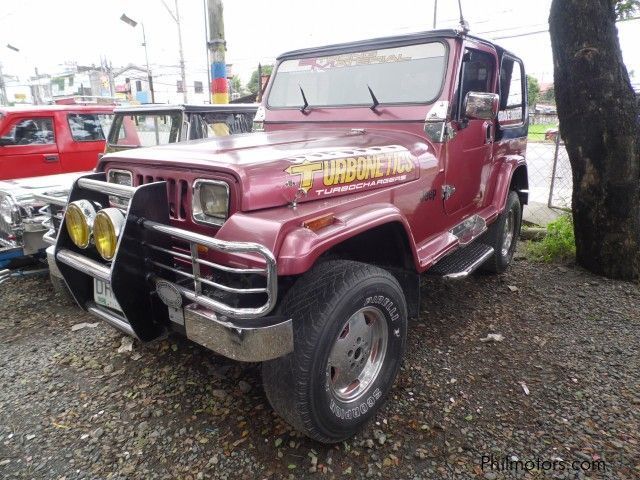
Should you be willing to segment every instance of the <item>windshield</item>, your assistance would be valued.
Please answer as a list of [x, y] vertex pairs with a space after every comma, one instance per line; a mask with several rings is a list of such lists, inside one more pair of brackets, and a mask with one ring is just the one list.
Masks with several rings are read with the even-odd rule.
[[443, 83], [446, 64], [446, 49], [444, 44], [437, 42], [424, 44], [365, 51], [331, 56], [296, 59], [283, 61], [278, 67], [269, 95], [268, 102], [269, 107], [282, 108], [301, 107], [305, 105], [305, 96], [309, 107], [340, 106], [371, 106], [374, 102], [372, 93], [380, 104], [416, 103], [429, 103], [435, 100], [439, 94]]
[[128, 147], [142, 147], [160, 145], [177, 142], [180, 138], [180, 131], [182, 123], [182, 112], [154, 112], [150, 113], [130, 114], [116, 114], [109, 135], [109, 144], [113, 146]]

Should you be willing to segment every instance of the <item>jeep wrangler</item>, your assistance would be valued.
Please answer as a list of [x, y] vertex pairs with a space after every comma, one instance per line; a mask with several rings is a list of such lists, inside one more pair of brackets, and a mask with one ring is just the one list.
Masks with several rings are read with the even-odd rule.
[[[154, 340], [173, 330], [219, 354], [241, 361], [262, 362], [264, 388], [272, 407], [295, 428], [321, 442], [338, 442], [352, 435], [377, 412], [390, 391], [405, 351], [408, 318], [419, 314], [419, 278], [424, 273], [451, 279], [462, 278], [479, 268], [495, 273], [503, 272], [512, 261], [528, 191], [525, 157], [528, 124], [526, 78], [522, 62], [514, 55], [489, 42], [456, 30], [441, 30], [295, 51], [280, 55], [254, 122], [262, 132], [108, 154], [102, 158], [95, 173], [79, 178], [72, 189], [55, 248], [56, 263], [77, 303], [84, 309], [140, 341]], [[109, 181], [112, 170], [119, 173], [117, 184]]]

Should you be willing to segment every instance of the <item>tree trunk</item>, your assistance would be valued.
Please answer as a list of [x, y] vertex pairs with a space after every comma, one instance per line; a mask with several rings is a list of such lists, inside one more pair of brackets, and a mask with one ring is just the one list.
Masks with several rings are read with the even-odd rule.
[[578, 264], [595, 273], [610, 277], [630, 280], [640, 278], [640, 127], [634, 93], [622, 58], [615, 21], [614, 0], [553, 0], [549, 19], [553, 54], [555, 91], [561, 134], [566, 146], [572, 169], [573, 184], [572, 205]]

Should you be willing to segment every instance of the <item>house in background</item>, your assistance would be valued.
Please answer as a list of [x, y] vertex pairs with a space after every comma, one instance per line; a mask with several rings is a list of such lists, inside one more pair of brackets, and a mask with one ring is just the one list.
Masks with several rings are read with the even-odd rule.
[[114, 89], [116, 98], [120, 101], [129, 103], [134, 102], [143, 104], [152, 102], [151, 93], [146, 69], [129, 63], [129, 65], [113, 72]]
[[[15, 77], [5, 73], [3, 76], [7, 99], [3, 99], [3, 91], [0, 91], [0, 103], [17, 104], [45, 104], [57, 102], [61, 99], [99, 97], [111, 99], [115, 98], [122, 103], [146, 104], [153, 101], [146, 67], [130, 64], [119, 69], [112, 68], [104, 61], [101, 66], [81, 66], [71, 63], [64, 66], [62, 72], [52, 75], [36, 75], [26, 79]], [[186, 72], [186, 86], [182, 80], [179, 69], [175, 66], [153, 65], [152, 79], [155, 103], [183, 103], [186, 89], [188, 103], [195, 104], [210, 103], [207, 72], [204, 68]]]

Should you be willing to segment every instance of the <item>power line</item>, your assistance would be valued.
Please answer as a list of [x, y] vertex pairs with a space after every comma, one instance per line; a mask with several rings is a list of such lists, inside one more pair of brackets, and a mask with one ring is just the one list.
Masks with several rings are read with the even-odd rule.
[[[550, 31], [547, 29], [537, 31], [518, 34], [510, 35], [507, 36], [491, 37], [495, 40], [505, 39], [516, 38], [534, 35], [543, 33], [547, 33]], [[640, 16], [630, 18], [618, 20], [616, 23], [631, 21], [640, 19]]]

